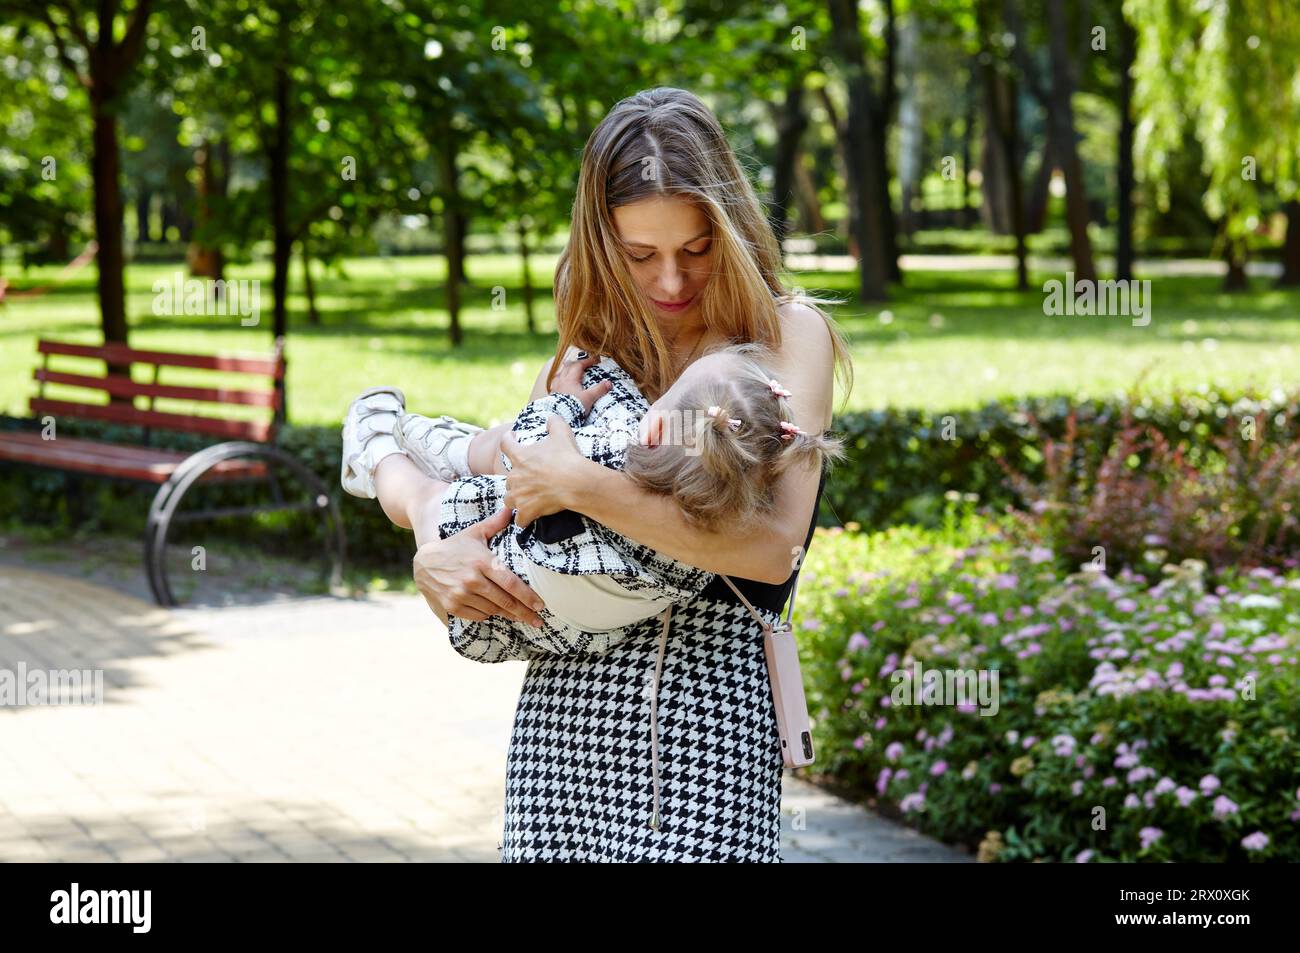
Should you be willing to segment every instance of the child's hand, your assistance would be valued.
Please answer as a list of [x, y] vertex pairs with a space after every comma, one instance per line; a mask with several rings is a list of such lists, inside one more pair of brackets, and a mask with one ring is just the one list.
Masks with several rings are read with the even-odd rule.
[[579, 400], [586, 413], [590, 413], [596, 401], [609, 392], [613, 386], [611, 381], [602, 381], [590, 388], [583, 388], [582, 380], [585, 370], [599, 362], [600, 355], [589, 355], [588, 357], [576, 360], [565, 361], [553, 380], [551, 392], [571, 395]]

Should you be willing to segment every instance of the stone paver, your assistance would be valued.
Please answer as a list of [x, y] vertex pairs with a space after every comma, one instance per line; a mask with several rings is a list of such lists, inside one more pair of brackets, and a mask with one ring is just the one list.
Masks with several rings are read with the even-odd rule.
[[[368, 599], [302, 598], [255, 606], [165, 610], [114, 589], [45, 571], [0, 564], [0, 669], [103, 669], [103, 705], [0, 707], [0, 860], [171, 861], [499, 861], [506, 751], [524, 664], [481, 665], [463, 659], [448, 646], [443, 628], [418, 596], [378, 595]], [[788, 862], [901, 861], [968, 861], [968, 857], [787, 775], [783, 805], [783, 855]]]

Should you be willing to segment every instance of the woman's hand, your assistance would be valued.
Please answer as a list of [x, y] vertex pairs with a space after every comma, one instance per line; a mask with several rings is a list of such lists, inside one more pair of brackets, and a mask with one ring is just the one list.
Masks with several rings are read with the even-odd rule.
[[612, 389], [613, 383], [606, 379], [589, 388], [583, 388], [582, 381], [585, 370], [600, 362], [600, 355], [589, 355], [586, 357], [564, 362], [554, 378], [551, 389], [553, 393], [568, 394], [578, 399], [587, 414], [591, 412], [595, 403]]
[[537, 517], [572, 508], [570, 501], [582, 483], [584, 469], [595, 464], [583, 457], [578, 448], [572, 430], [565, 419], [555, 414], [547, 418], [548, 437], [536, 444], [520, 445], [512, 433], [506, 435], [500, 447], [513, 467], [506, 476], [505, 509], [515, 509], [515, 523], [521, 528], [528, 526]]
[[490, 616], [501, 615], [538, 627], [544, 624], [538, 613], [544, 606], [542, 600], [521, 578], [507, 568], [487, 546], [487, 541], [510, 524], [511, 512], [508, 506], [488, 518], [444, 539], [433, 539], [419, 547], [413, 560], [413, 572], [416, 585], [434, 613], [447, 625], [449, 614], [470, 621], [480, 621]]

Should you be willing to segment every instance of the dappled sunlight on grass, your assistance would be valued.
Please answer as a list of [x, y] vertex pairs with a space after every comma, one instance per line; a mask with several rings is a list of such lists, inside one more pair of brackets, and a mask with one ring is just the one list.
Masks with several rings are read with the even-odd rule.
[[[867, 305], [854, 299], [855, 275], [844, 272], [807, 272], [792, 276], [792, 283], [849, 299], [834, 312], [854, 348], [856, 382], [847, 410], [896, 405], [958, 410], [1000, 397], [1047, 393], [1098, 396], [1128, 389], [1144, 371], [1147, 390], [1295, 386], [1300, 355], [1300, 293], [1275, 291], [1267, 279], [1254, 279], [1249, 294], [1224, 295], [1214, 277], [1153, 277], [1151, 323], [1137, 328], [1124, 316], [1045, 316], [1042, 283], [1058, 273], [1032, 272], [1030, 292], [1016, 292], [1009, 272], [973, 271], [911, 271], [888, 303]], [[537, 334], [526, 332], [518, 258], [487, 253], [468, 259], [469, 285], [462, 289], [464, 346], [449, 346], [441, 259], [424, 256], [347, 259], [340, 271], [316, 272], [320, 325], [308, 324], [298, 262], [291, 278], [288, 390], [290, 419], [300, 423], [337, 423], [352, 397], [366, 387], [388, 382], [403, 388], [411, 408], [430, 415], [446, 413], [487, 426], [515, 415], [556, 341], [550, 286], [556, 255], [535, 256]], [[99, 341], [93, 271], [87, 270], [37, 298], [13, 298], [0, 313], [0, 411], [25, 416], [33, 385], [37, 336]], [[152, 315], [153, 282], [174, 275], [176, 264], [140, 264], [127, 270], [133, 346], [184, 351], [268, 351], [271, 346], [271, 282], [266, 263], [231, 266], [228, 279], [261, 278], [260, 320], [256, 326], [242, 327], [239, 316]], [[59, 270], [52, 267], [9, 276], [16, 289], [53, 284]], [[164, 381], [195, 382], [184, 369], [167, 369]], [[248, 383], [239, 375], [208, 375], [231, 387]], [[504, 307], [494, 308], [496, 287], [504, 289]]]

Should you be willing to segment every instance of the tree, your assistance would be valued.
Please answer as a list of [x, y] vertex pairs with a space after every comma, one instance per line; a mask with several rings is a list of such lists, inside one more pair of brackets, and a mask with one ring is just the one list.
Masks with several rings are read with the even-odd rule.
[[852, 0], [828, 0], [833, 30], [833, 43], [848, 92], [848, 114], [842, 132], [849, 185], [852, 230], [858, 250], [860, 296], [865, 301], [886, 301], [889, 270], [886, 258], [889, 246], [885, 234], [886, 225], [879, 199], [886, 173], [881, 163], [884, 148], [875, 140], [883, 107], [866, 67], [856, 3]]
[[[125, 310], [121, 157], [118, 136], [118, 116], [143, 46], [149, 21], [155, 5], [154, 0], [139, 0], [127, 11], [119, 0], [101, 0], [91, 14], [78, 3], [19, 2], [15, 0], [0, 0], [0, 13], [9, 13], [40, 24], [48, 31], [64, 68], [88, 93], [92, 130], [91, 160], [95, 231], [98, 248], [98, 292], [104, 341], [127, 343], [128, 330]], [[109, 366], [110, 373], [129, 374], [129, 367]]]
[[1014, 44], [1014, 36], [1003, 30], [993, 0], [976, 0], [976, 29], [980, 46], [978, 58], [985, 98], [985, 113], [990, 140], [998, 154], [998, 166], [1003, 173], [1010, 219], [1009, 226], [1015, 237], [1015, 250], [1017, 265], [1017, 290], [1029, 290], [1020, 164], [1020, 125], [1018, 107], [1018, 87], [1006, 41], [1009, 34]]
[[1188, 128], [1193, 129], [1202, 149], [1209, 185], [1204, 194], [1205, 209], [1219, 224], [1223, 255], [1228, 265], [1224, 290], [1239, 290], [1247, 286], [1245, 267], [1249, 238], [1274, 201], [1288, 212], [1288, 254], [1296, 256], [1294, 267], [1284, 270], [1285, 280], [1300, 281], [1300, 244], [1291, 240], [1300, 220], [1289, 213], [1300, 209], [1290, 203], [1300, 197], [1300, 94], [1296, 82], [1296, 63], [1300, 61], [1300, 24], [1287, 0], [1237, 0], [1233, 2], [1193, 3], [1189, 0], [1125, 0], [1124, 13], [1138, 32], [1135, 101], [1144, 118], [1138, 137], [1138, 152], [1150, 176], [1165, 178]]

